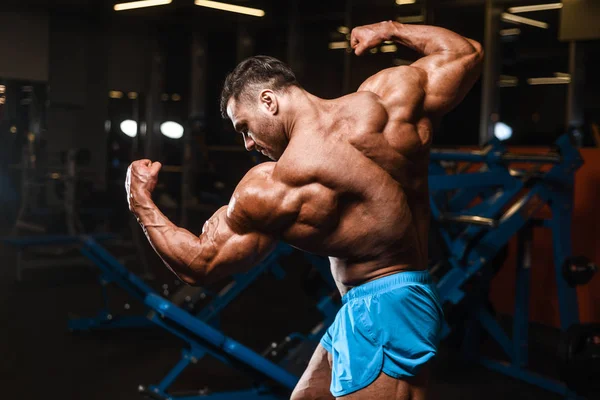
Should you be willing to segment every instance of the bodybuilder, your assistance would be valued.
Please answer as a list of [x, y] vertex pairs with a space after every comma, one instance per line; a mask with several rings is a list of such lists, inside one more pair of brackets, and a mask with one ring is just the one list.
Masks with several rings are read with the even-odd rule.
[[221, 109], [244, 139], [246, 150], [256, 150], [274, 160], [252, 168], [239, 183], [228, 205], [219, 209], [205, 224], [199, 237], [173, 224], [158, 210], [151, 198], [161, 164], [147, 160], [136, 161], [129, 167], [126, 185], [130, 210], [136, 215], [154, 249], [177, 277], [190, 284], [201, 284], [247, 270], [265, 258], [280, 239], [302, 250], [330, 257], [331, 271], [342, 296], [343, 306], [317, 348], [291, 399], [423, 399], [426, 392], [428, 362], [435, 355], [443, 316], [436, 293], [426, 270], [429, 217], [427, 178], [429, 150], [435, 123], [462, 100], [479, 76], [482, 53], [479, 43], [439, 27], [408, 25], [387, 21], [353, 29], [350, 44], [358, 56], [388, 39], [413, 49], [424, 56], [411, 65], [386, 69], [367, 79], [356, 92], [334, 100], [321, 99], [302, 89], [288, 66], [273, 57], [257, 56], [243, 61], [227, 76], [222, 93]]

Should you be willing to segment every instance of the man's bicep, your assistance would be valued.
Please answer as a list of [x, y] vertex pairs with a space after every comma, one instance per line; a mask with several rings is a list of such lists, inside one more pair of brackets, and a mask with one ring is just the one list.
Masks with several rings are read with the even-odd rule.
[[204, 242], [202, 247], [207, 251], [203, 261], [205, 270], [204, 274], [210, 282], [236, 273], [245, 272], [263, 260], [275, 247], [276, 239], [271, 235], [242, 226], [229, 218], [227, 211], [228, 207], [224, 206], [220, 209], [205, 223], [200, 239]]

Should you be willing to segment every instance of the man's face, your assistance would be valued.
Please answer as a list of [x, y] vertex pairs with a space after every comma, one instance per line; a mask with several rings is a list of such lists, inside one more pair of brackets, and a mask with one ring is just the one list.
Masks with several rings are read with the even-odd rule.
[[243, 135], [244, 143], [247, 151], [256, 150], [273, 160], [278, 160], [283, 153], [287, 145], [287, 139], [283, 131], [283, 128], [277, 117], [264, 108], [260, 104], [254, 105], [248, 100], [241, 100], [237, 101], [232, 98], [228, 101], [227, 113], [233, 124], [235, 130]]

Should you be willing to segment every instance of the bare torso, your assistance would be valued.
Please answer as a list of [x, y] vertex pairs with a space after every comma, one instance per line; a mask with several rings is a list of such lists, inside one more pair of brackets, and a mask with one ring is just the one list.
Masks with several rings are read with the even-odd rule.
[[282, 232], [282, 238], [292, 245], [306, 251], [330, 257], [332, 273], [342, 294], [350, 288], [378, 277], [402, 270], [417, 270], [425, 268], [427, 260], [427, 229], [429, 221], [427, 182], [428, 152], [431, 133], [430, 120], [418, 117], [418, 100], [408, 99], [406, 109], [388, 110], [384, 101], [368, 89], [376, 87], [376, 76], [364, 84], [358, 92], [329, 102], [311, 126], [304, 126], [291, 141], [280, 161], [263, 166], [266, 178], [278, 181], [309, 194], [293, 223]]

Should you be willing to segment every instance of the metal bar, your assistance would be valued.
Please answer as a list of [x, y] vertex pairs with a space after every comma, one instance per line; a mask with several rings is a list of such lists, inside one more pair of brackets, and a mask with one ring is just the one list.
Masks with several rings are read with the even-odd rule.
[[505, 364], [497, 361], [485, 358], [481, 358], [480, 363], [487, 368], [526, 382], [544, 389], [564, 396], [569, 399], [586, 400], [572, 392], [562, 383], [524, 369]]
[[565, 260], [572, 254], [571, 241], [571, 227], [573, 203], [573, 198], [572, 188], [567, 192], [561, 191], [560, 193], [556, 187], [551, 192], [551, 203], [552, 219], [551, 219], [555, 273], [559, 306], [561, 328], [563, 331], [569, 328], [570, 326], [579, 322], [579, 313], [576, 290], [572, 287], [570, 287], [564, 278], [562, 267]]
[[511, 183], [515, 180], [505, 171], [492, 172], [472, 173], [446, 175], [440, 175], [430, 176], [428, 181], [430, 191], [433, 192], [444, 190], [471, 188], [475, 187], [480, 188], [494, 186], [506, 185]]
[[298, 378], [236, 341], [226, 336], [214, 328], [175, 306], [166, 300], [155, 294], [149, 294], [145, 300], [145, 304], [155, 310], [161, 315], [169, 319], [193, 333], [199, 338], [211, 345], [220, 349], [237, 361], [246, 365], [272, 379], [290, 390], [294, 388], [298, 380]]
[[[187, 351], [183, 349], [182, 356], [175, 366], [170, 370], [167, 374], [156, 387], [162, 392], [165, 392], [168, 388], [175, 380], [188, 366], [192, 362]], [[155, 386], [148, 387], [153, 390]]]
[[503, 330], [498, 323], [495, 318], [490, 315], [489, 311], [485, 310], [482, 306], [479, 306], [475, 313], [478, 320], [482, 326], [494, 339], [500, 346], [507, 356], [508, 356], [512, 359], [514, 358], [513, 353], [513, 345], [511, 341]]
[[523, 367], [527, 365], [528, 361], [528, 334], [530, 289], [532, 230], [531, 225], [529, 225], [518, 234], [518, 251], [517, 260], [515, 308], [513, 322], [513, 362], [516, 366]]
[[479, 143], [481, 145], [485, 144], [492, 136], [492, 120], [491, 115], [496, 112], [498, 91], [497, 85], [499, 45], [498, 34], [501, 9], [495, 5], [493, 0], [486, 0], [485, 4], [484, 45], [485, 51], [482, 78], [481, 109], [480, 120]]
[[550, 153], [539, 155], [541, 154], [524, 154], [506, 153], [502, 154], [501, 158], [503, 161], [516, 162], [539, 163], [550, 163], [557, 164], [561, 162], [561, 158], [560, 154], [550, 152]]
[[442, 214], [439, 219], [440, 222], [445, 223], [447, 222], [458, 223], [477, 225], [493, 228], [498, 227], [499, 221], [492, 218], [481, 217], [476, 215], [454, 215]]

